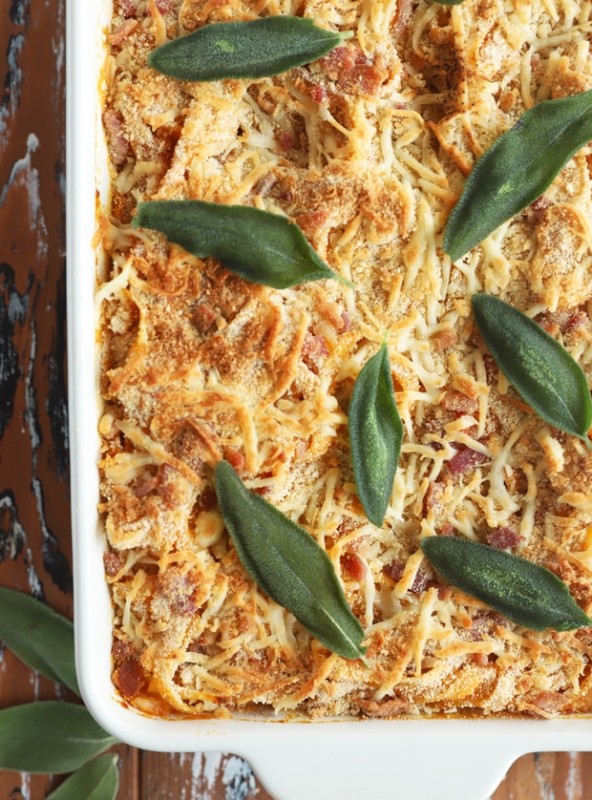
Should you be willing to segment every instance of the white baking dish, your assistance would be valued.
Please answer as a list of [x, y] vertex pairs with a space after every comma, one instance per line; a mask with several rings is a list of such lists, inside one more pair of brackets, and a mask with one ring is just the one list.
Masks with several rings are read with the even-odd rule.
[[162, 751], [224, 751], [242, 755], [251, 763], [268, 791], [280, 800], [348, 800], [397, 798], [467, 800], [482, 800], [491, 794], [514, 759], [529, 751], [592, 750], [592, 719], [554, 721], [496, 720], [373, 721], [310, 723], [290, 723], [255, 721], [168, 721], [144, 718], [120, 701], [110, 680], [111, 608], [103, 571], [103, 538], [97, 513], [98, 479], [96, 464], [98, 452], [94, 317], [95, 270], [99, 255], [94, 245], [97, 194], [106, 188], [106, 170], [99, 114], [99, 87], [105, 29], [111, 13], [109, 0], [68, 0], [67, 49], [68, 85], [67, 167], [69, 383], [75, 588], [76, 657], [79, 680], [86, 705], [101, 725], [121, 740], [141, 748]]

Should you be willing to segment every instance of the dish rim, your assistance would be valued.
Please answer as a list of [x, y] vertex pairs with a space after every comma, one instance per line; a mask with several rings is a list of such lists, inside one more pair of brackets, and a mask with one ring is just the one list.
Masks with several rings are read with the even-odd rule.
[[[104, 32], [110, 16], [111, 0], [97, 0], [89, 7], [78, 0], [67, 0], [67, 201], [67, 282], [68, 346], [75, 635], [77, 671], [83, 698], [91, 713], [104, 728], [123, 741], [146, 750], [175, 751], [221, 750], [245, 756], [260, 773], [263, 784], [286, 800], [300, 800], [305, 791], [312, 797], [328, 797], [336, 790], [343, 767], [343, 750], [347, 750], [347, 780], [338, 791], [341, 798], [359, 797], [361, 791], [379, 800], [395, 775], [398, 789], [408, 785], [417, 799], [432, 797], [435, 789], [455, 800], [475, 800], [493, 790], [513, 760], [526, 752], [553, 750], [592, 750], [592, 723], [589, 718], [549, 720], [500, 719], [378, 720], [293, 723], [218, 719], [198, 720], [148, 719], [118, 698], [110, 678], [111, 604], [102, 566], [103, 538], [97, 508], [99, 485], [96, 465], [99, 451], [97, 425], [99, 405], [96, 388], [95, 331], [88, 318], [95, 318], [95, 270], [99, 253], [95, 242], [96, 228], [97, 188], [104, 190], [106, 173], [99, 108]], [[439, 769], [417, 771], [418, 750], [436, 760]], [[305, 758], [309, 771], [294, 768]]]

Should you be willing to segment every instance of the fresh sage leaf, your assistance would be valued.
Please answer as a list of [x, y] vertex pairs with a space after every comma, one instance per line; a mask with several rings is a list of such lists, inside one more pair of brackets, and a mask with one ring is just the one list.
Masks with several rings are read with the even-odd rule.
[[134, 227], [143, 227], [160, 231], [170, 240], [199, 258], [215, 257], [228, 269], [248, 281], [282, 289], [306, 282], [329, 278], [334, 278], [347, 285], [352, 285], [328, 267], [311, 246], [298, 226], [281, 216], [250, 207], [210, 203], [201, 201], [182, 200], [178, 201], [153, 201], [140, 203], [133, 221]]
[[75, 672], [73, 627], [71, 622], [31, 596], [5, 587], [0, 587], [0, 638], [15, 655], [28, 666], [51, 680], [63, 684], [80, 696], [80, 692]]
[[116, 739], [107, 734], [94, 720], [84, 706], [60, 701], [39, 701], [5, 709], [0, 711], [0, 769], [37, 773], [50, 773], [54, 774], [76, 771], [89, 760], [117, 743]]
[[500, 136], [476, 163], [467, 180], [464, 189], [447, 222], [444, 239], [444, 250], [454, 262], [481, 242], [504, 222], [528, 206], [542, 194], [573, 155], [592, 139], [592, 90], [569, 97], [541, 102], [526, 112], [511, 129]]
[[592, 625], [592, 621], [576, 603], [565, 584], [549, 570], [525, 559], [477, 542], [457, 537], [431, 536], [421, 540], [422, 550], [436, 571], [451, 584], [465, 593], [482, 601], [517, 624], [530, 629], [565, 631]]
[[482, 293], [472, 296], [472, 305], [476, 322], [486, 344], [503, 373], [522, 397], [538, 414], [542, 419], [555, 427], [587, 440], [587, 433], [592, 423], [592, 402], [587, 381], [583, 371], [565, 349], [535, 322], [517, 309], [494, 296]]
[[113, 755], [105, 755], [90, 761], [78, 771], [68, 778], [53, 792], [45, 800], [116, 800], [119, 782], [119, 775], [117, 767], [117, 757]]
[[378, 526], [382, 526], [391, 494], [399, 457], [403, 431], [395, 400], [387, 348], [384, 343], [379, 351], [366, 363], [356, 379], [349, 408], [349, 432], [352, 462], [358, 495], [369, 520]]
[[281, 15], [248, 21], [207, 24], [189, 34], [172, 40], [152, 51], [148, 58], [148, 65], [164, 74], [178, 79], [192, 81], [209, 81], [231, 78], [258, 78], [277, 75], [295, 67], [309, 63], [321, 57], [343, 41], [345, 36], [316, 26], [311, 19]]
[[330, 559], [309, 533], [297, 525], [258, 495], [249, 491], [228, 462], [220, 461], [215, 468], [215, 488], [218, 501], [225, 523], [244, 568], [264, 591], [279, 604], [293, 613], [303, 626], [325, 646], [345, 658], [354, 659], [362, 657], [365, 651], [361, 646], [365, 634], [358, 620], [350, 609]]
[[457, 5], [461, 4], [464, 0], [435, 0], [436, 4], [447, 6]]

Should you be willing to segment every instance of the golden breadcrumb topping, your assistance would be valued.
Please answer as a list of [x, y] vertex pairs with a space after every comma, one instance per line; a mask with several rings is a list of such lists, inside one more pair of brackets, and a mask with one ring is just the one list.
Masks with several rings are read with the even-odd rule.
[[[113, 680], [123, 697], [143, 712], [160, 715], [224, 715], [254, 710], [307, 716], [554, 715], [592, 711], [591, 629], [563, 633], [526, 631], [437, 577], [418, 546], [423, 536], [458, 534], [546, 565], [565, 581], [582, 609], [592, 613], [592, 455], [581, 440], [553, 429], [532, 412], [503, 377], [479, 336], [469, 309], [471, 294], [491, 292], [528, 314], [559, 340], [592, 379], [592, 150], [581, 148], [542, 197], [454, 264], [442, 251], [443, 227], [475, 160], [534, 103], [592, 89], [592, 2], [582, 0], [467, 0], [451, 8], [422, 0], [117, 0], [107, 42], [103, 114], [112, 178], [110, 203], [98, 221], [107, 263], [98, 280], [102, 460], [102, 512], [108, 545], [104, 563], [114, 607]], [[254, 584], [238, 560], [216, 504], [212, 469], [224, 457], [248, 486], [305, 528], [326, 551], [366, 635], [367, 660], [348, 661], [330, 652]], [[197, 259], [153, 232], [130, 226], [137, 202], [148, 199], [193, 199], [245, 205], [284, 215], [297, 224], [326, 263], [355, 287], [327, 279], [281, 291], [247, 283], [211, 259]], [[250, 19], [279, 14], [305, 15], [329, 30], [351, 31], [353, 37], [310, 65], [271, 78], [191, 83], [168, 78], [147, 67], [147, 56], [156, 46], [212, 22]], [[404, 439], [391, 499], [382, 528], [369, 523], [356, 494], [347, 432], [348, 406], [355, 378], [386, 337]]]

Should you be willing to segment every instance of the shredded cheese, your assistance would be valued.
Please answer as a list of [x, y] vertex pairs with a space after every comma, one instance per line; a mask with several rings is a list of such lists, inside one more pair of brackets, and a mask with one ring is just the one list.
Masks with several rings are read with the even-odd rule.
[[[588, 613], [592, 610], [592, 459], [584, 443], [550, 428], [521, 401], [484, 347], [471, 318], [470, 295], [490, 291], [525, 311], [564, 345], [592, 377], [592, 183], [589, 146], [574, 157], [539, 201], [504, 224], [471, 253], [453, 264], [441, 249], [445, 222], [476, 159], [534, 103], [592, 88], [592, 3], [572, 0], [468, 0], [451, 8], [422, 0], [326, 0], [208, 3], [191, 0], [116, 0], [105, 67], [104, 125], [113, 174], [110, 206], [100, 213], [96, 233], [106, 256], [96, 293], [101, 397], [101, 506], [107, 541], [105, 569], [114, 609], [113, 679], [121, 694], [145, 714], [219, 717], [246, 711], [316, 717], [590, 713], [590, 634], [524, 631], [443, 582], [423, 557], [419, 544], [424, 535], [460, 535], [510, 550], [554, 569]], [[366, 659], [350, 662], [330, 653], [255, 584], [239, 562], [213, 495], [212, 468], [220, 458], [228, 459], [247, 485], [308, 531], [329, 555], [347, 599], [366, 632]], [[193, 199], [246, 205], [284, 215], [296, 224], [330, 267], [353, 283], [353, 289], [332, 280], [307, 283], [281, 292], [244, 282], [211, 259], [199, 259], [130, 223], [138, 200]], [[192, 83], [173, 80], [146, 67], [151, 48], [212, 22], [248, 19], [267, 14], [303, 14], [330, 30], [350, 31], [353, 36], [317, 62], [269, 78]], [[385, 340], [405, 439], [383, 527], [367, 521], [357, 495], [348, 442], [348, 408], [355, 379]]]

